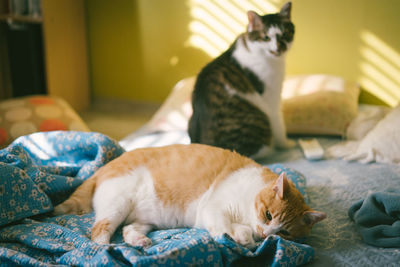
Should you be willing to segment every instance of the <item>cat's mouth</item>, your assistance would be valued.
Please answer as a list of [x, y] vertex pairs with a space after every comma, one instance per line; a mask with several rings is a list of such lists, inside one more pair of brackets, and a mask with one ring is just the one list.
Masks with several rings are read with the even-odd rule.
[[275, 56], [277, 56], [277, 57], [281, 55], [281, 53], [282, 52], [278, 51], [269, 50], [269, 53]]

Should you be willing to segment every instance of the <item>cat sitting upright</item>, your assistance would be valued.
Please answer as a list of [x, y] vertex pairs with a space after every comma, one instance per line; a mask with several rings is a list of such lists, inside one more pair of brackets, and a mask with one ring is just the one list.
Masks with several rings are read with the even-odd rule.
[[78, 214], [90, 212], [93, 206], [95, 213], [95, 221], [91, 234], [91, 239], [100, 244], [107, 244], [118, 226], [124, 223], [123, 236], [125, 242], [134, 246], [148, 246], [152, 241], [145, 235], [153, 228], [197, 227], [208, 230], [212, 236], [228, 233], [236, 242], [252, 248], [256, 241], [273, 234], [278, 234], [287, 239], [291, 239], [307, 235], [314, 224], [326, 217], [325, 213], [315, 211], [306, 205], [302, 196], [293, 183], [283, 175], [278, 175], [248, 158], [225, 149], [199, 144], [190, 145], [174, 145], [156, 148], [145, 148], [126, 152], [121, 156], [102, 167], [79, 187], [66, 201], [55, 207], [54, 214]]
[[255, 158], [265, 155], [271, 146], [282, 148], [289, 148], [295, 146], [295, 142], [287, 139], [283, 116], [281, 110], [281, 91], [285, 69], [285, 55], [292, 43], [294, 36], [294, 25], [291, 21], [291, 2], [284, 5], [279, 13], [260, 16], [252, 10], [248, 12], [248, 25], [247, 32], [240, 35], [228, 50], [204, 67], [198, 75], [192, 97], [193, 114], [189, 121], [188, 128], [191, 142], [212, 145], [236, 151], [241, 154]]

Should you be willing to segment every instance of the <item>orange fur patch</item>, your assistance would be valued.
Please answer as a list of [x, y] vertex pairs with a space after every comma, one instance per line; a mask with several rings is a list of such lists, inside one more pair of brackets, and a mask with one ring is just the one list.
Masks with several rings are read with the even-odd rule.
[[74, 193], [65, 201], [59, 205], [55, 207], [54, 212], [56, 215], [65, 214], [80, 214], [89, 213], [92, 208], [91, 203], [92, 205], [92, 199], [94, 192], [96, 184], [96, 177], [95, 175], [90, 178], [82, 183]]
[[96, 174], [98, 179], [97, 186], [105, 180], [123, 175], [139, 166], [144, 166], [151, 172], [156, 193], [162, 202], [167, 205], [173, 204], [185, 208], [186, 204], [197, 198], [209, 188], [212, 183], [221, 181], [233, 172], [241, 168], [249, 166], [261, 166], [252, 160], [237, 153], [224, 149], [198, 144], [193, 144], [189, 145], [173, 145], [160, 148], [147, 148], [139, 149], [124, 153], [123, 155], [98, 170]]
[[[283, 199], [277, 196], [277, 192], [272, 189], [275, 183], [272, 183], [267, 187], [260, 191], [256, 198], [255, 207], [257, 211], [257, 215], [259, 219], [269, 225], [266, 215], [267, 209], [273, 217], [277, 217], [282, 222], [286, 223], [282, 226], [286, 231], [290, 232], [291, 236], [285, 236], [285, 238], [290, 239], [306, 236], [311, 229], [310, 225], [306, 225], [301, 223], [305, 211], [311, 211], [310, 207], [305, 204], [304, 199], [300, 192], [296, 188], [294, 184], [289, 179], [288, 182], [287, 187], [283, 193]], [[257, 229], [259, 234], [262, 235], [261, 229]]]
[[91, 240], [94, 240], [105, 233], [109, 232], [110, 222], [108, 219], [104, 219], [100, 221], [96, 223], [95, 223], [92, 229], [91, 236]]

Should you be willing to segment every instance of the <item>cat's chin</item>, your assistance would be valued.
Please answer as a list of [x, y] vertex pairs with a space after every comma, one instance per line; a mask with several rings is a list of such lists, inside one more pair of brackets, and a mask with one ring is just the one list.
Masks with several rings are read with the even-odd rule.
[[280, 58], [285, 56], [286, 52], [287, 51], [282, 52], [272, 51], [270, 50], [266, 52], [268, 57], [273, 58]]
[[275, 51], [268, 51], [268, 54], [272, 57], [279, 57], [283, 54], [282, 53]]

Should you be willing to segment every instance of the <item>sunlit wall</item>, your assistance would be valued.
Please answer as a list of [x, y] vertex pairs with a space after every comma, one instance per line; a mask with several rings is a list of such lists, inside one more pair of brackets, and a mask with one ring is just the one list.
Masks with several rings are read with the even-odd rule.
[[[260, 13], [275, 12], [286, 2], [279, 0], [124, 0], [110, 2], [103, 0], [88, 0], [89, 35], [91, 56], [93, 93], [95, 97], [110, 97], [159, 102], [164, 100], [175, 83], [182, 78], [194, 75], [209, 61], [229, 46], [236, 36], [246, 28], [246, 10], [252, 9]], [[398, 13], [400, 9], [400, 0], [293, 0], [292, 18], [296, 26], [296, 34], [294, 44], [287, 58], [287, 74], [324, 73], [342, 76], [346, 79], [359, 82], [364, 90], [361, 96], [362, 102], [383, 103], [394, 107], [400, 100], [400, 41]]]
[[364, 89], [384, 102], [391, 106], [396, 106], [400, 99], [400, 56], [399, 52], [389, 45], [387, 43], [372, 32], [364, 29], [360, 34], [362, 44], [360, 51], [362, 58], [359, 63], [359, 67], [361, 72], [358, 80]]
[[217, 56], [227, 49], [235, 38], [246, 29], [247, 21], [246, 10], [253, 10], [261, 14], [277, 12], [277, 1], [251, 0], [219, 0], [221, 1], [188, 0], [187, 2], [190, 10], [190, 14], [192, 19], [188, 26], [190, 30], [190, 36], [188, 40], [188, 44], [203, 51], [213, 58]]

